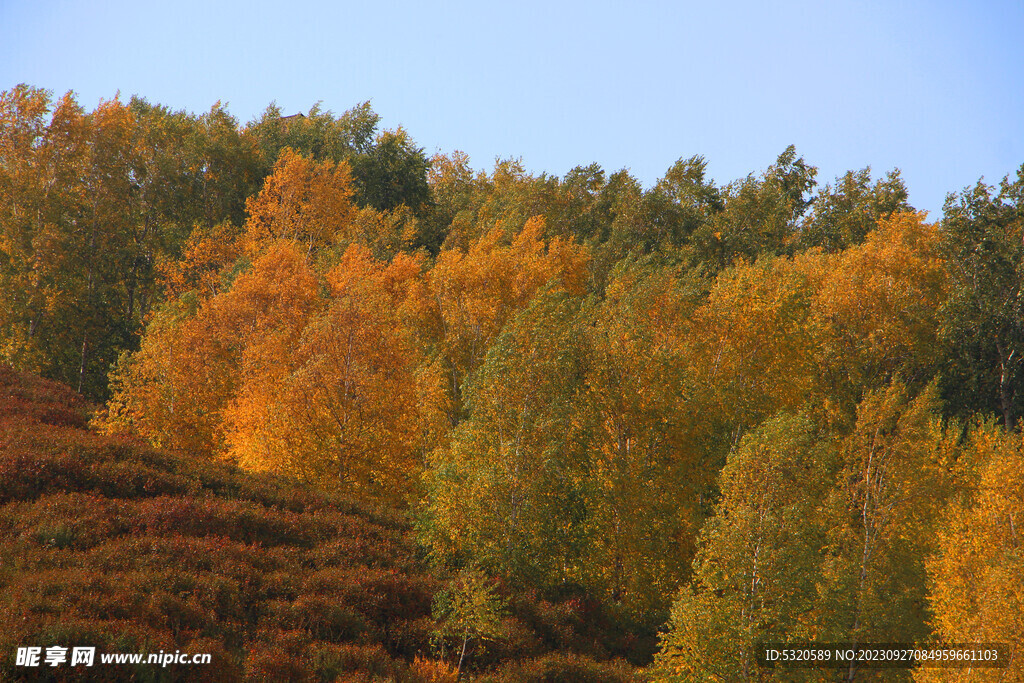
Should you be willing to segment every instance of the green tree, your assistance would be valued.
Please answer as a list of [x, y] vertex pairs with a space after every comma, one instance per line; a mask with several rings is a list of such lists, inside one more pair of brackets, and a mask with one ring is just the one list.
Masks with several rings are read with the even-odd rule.
[[1024, 168], [1022, 164], [1015, 179], [1004, 178], [997, 192], [980, 182], [974, 187], [947, 197], [941, 228], [950, 280], [949, 296], [942, 310], [942, 335], [946, 349], [944, 393], [957, 412], [983, 411], [998, 413], [1007, 429], [1014, 427], [1024, 405], [1024, 392], [1018, 390], [1024, 380], [1024, 298], [1021, 287], [1024, 276]]
[[207, 228], [226, 221], [237, 227], [245, 221], [245, 200], [258, 190], [266, 174], [265, 168], [256, 140], [241, 129], [237, 120], [218, 101], [209, 111], [198, 117], [193, 135], [189, 142], [189, 156], [197, 166], [189, 171], [195, 175], [198, 186], [198, 203], [202, 208], [202, 224]]
[[814, 425], [804, 416], [781, 413], [745, 436], [720, 473], [721, 500], [701, 533], [692, 584], [680, 593], [654, 665], [655, 681], [744, 681], [763, 680], [754, 658], [757, 642], [811, 639], [821, 565], [820, 551], [824, 532], [816, 512], [831, 482], [835, 450], [816, 436]]
[[914, 211], [908, 202], [908, 194], [899, 170], [894, 170], [871, 185], [870, 167], [855, 172], [851, 171], [836, 179], [834, 186], [828, 185], [815, 197], [811, 213], [804, 221], [801, 227], [798, 242], [798, 248], [820, 247], [827, 252], [837, 252], [863, 241], [879, 220], [888, 218], [895, 213]]
[[643, 219], [655, 244], [679, 248], [695, 233], [725, 208], [725, 199], [721, 190], [706, 178], [707, 162], [704, 157], [696, 155], [687, 159], [679, 159], [656, 184], [652, 191], [645, 194], [642, 211]]
[[447, 644], [453, 641], [458, 652], [457, 676], [461, 674], [471, 644], [479, 644], [478, 649], [489, 641], [497, 641], [505, 636], [505, 628], [502, 620], [508, 606], [495, 589], [494, 582], [480, 570], [468, 568], [458, 573], [434, 598], [432, 616], [439, 625], [435, 630], [435, 637], [441, 648], [441, 655], [444, 659]]
[[694, 259], [716, 270], [726, 267], [737, 257], [754, 258], [762, 253], [780, 254], [789, 250], [798, 233], [800, 219], [812, 204], [811, 192], [814, 188], [817, 169], [796, 156], [795, 146], [790, 145], [759, 178], [751, 175], [728, 186], [724, 191], [724, 210], [715, 214], [715, 219], [697, 227], [692, 238]]
[[[421, 148], [417, 147], [406, 131], [400, 128], [394, 131], [386, 131], [378, 135], [372, 147], [352, 160], [354, 181], [360, 203], [385, 212], [403, 205], [418, 213], [424, 210], [430, 199], [430, 189], [426, 179], [430, 164]], [[436, 250], [440, 243], [433, 243], [429, 245]]]
[[305, 156], [320, 161], [330, 160], [337, 163], [365, 153], [371, 148], [379, 117], [372, 109], [369, 102], [364, 102], [336, 117], [332, 111], [321, 109], [319, 102], [309, 110], [308, 114], [298, 113], [283, 116], [283, 112], [275, 103], [271, 103], [260, 116], [245, 127], [245, 135], [256, 142], [262, 162], [260, 177], [270, 174], [272, 166], [285, 148], [290, 148]]
[[579, 428], [573, 424], [571, 410], [581, 386], [583, 357], [577, 323], [578, 302], [558, 290], [538, 295], [495, 340], [465, 392], [471, 415], [455, 429], [450, 446], [433, 453], [427, 474], [430, 542], [435, 556], [454, 562], [470, 561], [488, 570], [534, 586], [556, 583], [572, 578], [573, 569], [579, 566], [582, 527], [581, 470], [583, 447]]
[[[823, 513], [828, 530], [820, 592], [822, 596], [819, 631], [823, 640], [853, 643], [878, 642], [918, 642], [929, 636], [925, 560], [935, 549], [940, 514], [953, 492], [956, 449], [937, 419], [937, 393], [933, 385], [916, 397], [909, 396], [904, 386], [897, 382], [882, 390], [870, 392], [858, 406], [856, 426], [841, 442], [841, 466]], [[858, 675], [858, 662], [852, 662], [844, 672], [844, 681], [854, 681]]]

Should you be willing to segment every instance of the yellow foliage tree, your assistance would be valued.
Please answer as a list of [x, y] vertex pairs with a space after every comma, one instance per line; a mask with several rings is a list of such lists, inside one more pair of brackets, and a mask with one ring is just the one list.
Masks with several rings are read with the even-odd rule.
[[798, 409], [818, 388], [818, 372], [814, 350], [815, 338], [810, 325], [811, 304], [821, 273], [821, 257], [813, 254], [791, 259], [766, 257], [752, 263], [741, 261], [717, 277], [703, 305], [695, 311], [687, 327], [687, 343], [693, 380], [700, 398], [705, 419], [733, 432], [732, 443], [744, 432], [779, 410]]
[[183, 253], [180, 259], [166, 261], [158, 265], [166, 299], [173, 301], [191, 292], [200, 300], [210, 299], [221, 291], [224, 271], [238, 260], [240, 250], [236, 230], [230, 223], [220, 223], [208, 229], [197, 226], [184, 244]]
[[921, 669], [915, 679], [923, 682], [1012, 681], [1024, 679], [1024, 518], [1024, 443], [1019, 433], [1009, 433], [991, 424], [983, 424], [972, 431], [966, 450], [966, 461], [979, 464], [980, 474], [973, 495], [952, 507], [938, 533], [939, 552], [928, 562], [931, 604], [936, 637], [946, 643], [1000, 643], [1011, 646], [1009, 667], [1000, 669]]
[[613, 275], [603, 303], [590, 312], [582, 329], [588, 342], [585, 387], [574, 405], [574, 419], [587, 427], [587, 519], [590, 547], [580, 569], [584, 584], [595, 587], [600, 594], [638, 614], [661, 613], [688, 573], [702, 514], [700, 500], [714, 482], [714, 467], [700, 441], [706, 423], [694, 411], [696, 403], [687, 369], [685, 323], [696, 306], [692, 283], [681, 281], [674, 269], [638, 265], [618, 269]]
[[819, 340], [820, 366], [828, 381], [830, 394], [855, 403], [859, 392], [885, 385], [898, 375], [904, 381], [918, 384], [930, 378], [938, 345], [939, 311], [945, 296], [945, 270], [939, 251], [939, 233], [935, 226], [924, 222], [924, 213], [898, 213], [879, 221], [864, 243], [851, 247], [825, 262], [827, 266], [813, 309], [814, 333]]
[[[528, 220], [520, 233], [508, 244], [503, 244], [504, 231], [496, 227], [476, 241], [467, 252], [457, 249], [442, 250], [429, 276], [430, 288], [436, 301], [442, 327], [441, 353], [449, 374], [449, 390], [454, 406], [461, 405], [461, 385], [466, 376], [480, 366], [490, 344], [510, 319], [525, 308], [541, 288], [550, 284], [564, 289], [571, 294], [581, 293], [585, 287], [589, 257], [584, 247], [557, 237], [546, 242], [542, 237], [545, 226], [544, 217], [537, 216]], [[458, 421], [458, 415], [451, 415], [453, 423]]]
[[314, 161], [287, 147], [281, 154], [259, 193], [247, 201], [246, 241], [250, 253], [258, 252], [268, 243], [277, 239], [289, 239], [306, 245], [308, 251], [330, 245], [340, 236], [344, 236], [356, 212], [352, 202], [351, 172], [346, 162]]
[[[918, 642], [928, 635], [924, 560], [935, 548], [935, 536], [941, 511], [957, 486], [956, 450], [951, 435], [943, 431], [935, 413], [938, 403], [934, 384], [913, 399], [901, 383], [893, 383], [884, 389], [870, 392], [858, 406], [855, 428], [840, 443], [841, 464], [833, 491], [822, 511], [827, 534], [821, 584], [818, 625], [820, 638], [834, 642]], [[844, 672], [844, 681], [856, 680], [860, 663], [853, 661]]]

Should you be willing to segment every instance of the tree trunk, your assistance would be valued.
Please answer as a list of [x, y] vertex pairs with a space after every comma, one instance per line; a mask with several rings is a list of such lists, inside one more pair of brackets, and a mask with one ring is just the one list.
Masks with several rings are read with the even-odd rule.
[[1011, 370], [1009, 366], [1013, 362], [1016, 349], [1007, 354], [1002, 343], [997, 342], [996, 346], [1000, 361], [1000, 379], [999, 394], [1000, 406], [1003, 417], [1004, 425], [1007, 430], [1012, 430], [1015, 425], [1015, 417], [1013, 413], [1013, 403], [1014, 393], [1011, 387]]

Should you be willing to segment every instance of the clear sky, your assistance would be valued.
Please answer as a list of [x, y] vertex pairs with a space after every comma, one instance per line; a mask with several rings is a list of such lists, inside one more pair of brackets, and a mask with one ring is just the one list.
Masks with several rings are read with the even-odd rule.
[[678, 158], [704, 154], [712, 177], [720, 184], [764, 169], [789, 143], [819, 170], [819, 182], [829, 182], [845, 171], [870, 165], [876, 177], [896, 166], [902, 170], [914, 205], [938, 218], [944, 196], [984, 177], [992, 184], [1024, 163], [1024, 8], [1023, 0], [817, 0], [690, 2], [519, 1], [515, 2], [358, 2], [178, 0], [160, 3], [131, 0], [0, 0], [0, 91], [24, 82], [61, 93], [72, 89], [90, 110], [100, 99], [137, 94], [172, 108], [202, 112], [221, 99], [242, 123], [255, 118], [273, 99], [287, 113], [306, 111], [317, 101], [337, 114], [368, 99], [387, 129], [402, 125], [427, 152], [465, 150], [475, 167], [490, 169], [496, 157], [521, 157], [529, 171], [561, 175], [575, 166], [596, 161], [609, 171], [627, 168], [648, 187]]

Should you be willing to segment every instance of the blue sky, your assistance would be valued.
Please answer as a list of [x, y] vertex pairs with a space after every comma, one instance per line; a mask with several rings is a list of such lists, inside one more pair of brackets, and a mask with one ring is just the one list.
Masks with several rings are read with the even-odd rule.
[[228, 2], [182, 0], [177, 2], [0, 0], [0, 90], [25, 82], [61, 93], [73, 89], [88, 109], [102, 98], [138, 94], [178, 110], [205, 111], [219, 99], [243, 122], [253, 119], [274, 99], [286, 113], [308, 110], [315, 102], [338, 113], [369, 99], [387, 129], [402, 125], [427, 152], [464, 150], [476, 168], [490, 168], [495, 158], [521, 157], [528, 170], [562, 175], [576, 165], [598, 162], [609, 172], [626, 167], [648, 187], [678, 158], [703, 153], [711, 175], [720, 184], [763, 169], [790, 143], [819, 171], [819, 183], [870, 164], [876, 176], [895, 166], [903, 171], [913, 204], [938, 216], [945, 195], [984, 177], [992, 184], [1024, 164], [1024, 3], [1019, 0], [973, 2], [889, 0], [681, 2], [387, 2]]

